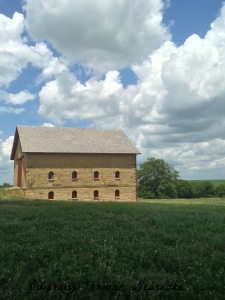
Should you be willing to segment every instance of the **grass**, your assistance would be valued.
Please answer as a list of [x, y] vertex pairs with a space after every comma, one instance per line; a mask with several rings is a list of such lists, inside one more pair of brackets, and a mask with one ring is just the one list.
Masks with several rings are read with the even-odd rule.
[[111, 202], [107, 203], [91, 202], [20, 200], [0, 200], [0, 259], [1, 263], [0, 284], [1, 299], [188, 299], [224, 299], [225, 283], [224, 273], [225, 249], [225, 201], [221, 199], [163, 200], [140, 200], [136, 203], [119, 203]]
[[9, 200], [16, 199], [14, 200], [24, 199], [23, 194], [23, 193], [20, 189], [16, 188], [0, 188], [0, 200]]

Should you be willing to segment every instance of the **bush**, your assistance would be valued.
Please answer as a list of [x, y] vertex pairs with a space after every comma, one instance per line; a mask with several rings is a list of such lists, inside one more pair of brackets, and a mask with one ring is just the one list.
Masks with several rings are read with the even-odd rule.
[[141, 197], [141, 198], [146, 199], [154, 199], [155, 198], [154, 194], [148, 193], [150, 194], [147, 194]]
[[211, 198], [214, 197], [215, 192], [214, 185], [208, 181], [204, 181], [203, 184], [203, 197]]
[[8, 183], [3, 183], [3, 185], [0, 185], [0, 188], [6, 188], [11, 187], [13, 186]]
[[190, 182], [192, 197], [193, 198], [199, 198], [204, 197], [208, 198], [213, 197], [215, 193], [214, 186], [213, 184], [208, 181], [192, 181], [194, 182]]
[[177, 197], [180, 198], [192, 198], [192, 189], [190, 183], [188, 181], [182, 180], [181, 179], [176, 181], [176, 185]]
[[163, 199], [161, 198], [167, 199], [172, 198], [176, 198], [178, 197], [176, 187], [176, 185], [172, 183], [168, 183], [168, 184], [159, 187], [159, 193], [158, 198], [159, 198]]
[[218, 185], [215, 190], [215, 195], [218, 197], [222, 197], [220, 198], [225, 197], [225, 183], [222, 183]]

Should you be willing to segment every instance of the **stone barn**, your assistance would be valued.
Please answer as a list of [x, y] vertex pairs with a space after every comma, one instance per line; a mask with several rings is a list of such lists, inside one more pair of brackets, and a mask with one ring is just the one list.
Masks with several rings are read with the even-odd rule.
[[14, 139], [11, 156], [11, 160], [14, 160], [14, 186], [21, 187], [26, 197], [32, 199], [54, 199], [58, 200], [69, 199], [79, 200], [120, 201], [137, 201], [137, 183], [136, 156], [140, 153], [127, 137], [122, 130], [107, 130], [72, 128], [42, 127], [24, 126], [17, 126]]

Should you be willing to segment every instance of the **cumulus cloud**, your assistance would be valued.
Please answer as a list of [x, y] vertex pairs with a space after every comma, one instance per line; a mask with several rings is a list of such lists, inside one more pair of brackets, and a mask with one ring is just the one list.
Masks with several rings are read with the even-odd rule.
[[4, 141], [1, 138], [0, 141], [0, 177], [2, 182], [0, 182], [0, 184], [3, 184], [4, 182], [12, 184], [13, 176], [13, 163], [14, 162], [10, 161], [10, 157], [13, 141], [14, 137], [12, 136], [9, 137], [9, 138]]
[[2, 153], [5, 155], [11, 156], [9, 155], [11, 155], [12, 147], [14, 139], [14, 136], [10, 136], [5, 142], [2, 142]]
[[[118, 71], [110, 71], [106, 73], [105, 79], [99, 80], [93, 77], [83, 85], [74, 75], [67, 71], [62, 72], [44, 86], [39, 94], [40, 100], [39, 114], [54, 122], [62, 123], [66, 119], [74, 120], [83, 118], [92, 121], [92, 126], [107, 128], [123, 128], [142, 152], [142, 159], [151, 156], [161, 156], [176, 166], [186, 174], [191, 170], [210, 170], [211, 175], [217, 166], [224, 166], [224, 159], [220, 154], [224, 148], [225, 133], [224, 129], [225, 123], [224, 115], [225, 111], [224, 101], [225, 97], [225, 25], [225, 4], [219, 16], [212, 25], [210, 30], [203, 39], [196, 35], [190, 36], [180, 48], [168, 40], [164, 43], [145, 60], [140, 64], [132, 64], [132, 69], [138, 78], [137, 84], [123, 88]], [[203, 151], [200, 156], [200, 148]]]
[[116, 96], [118, 92], [123, 90], [122, 85], [119, 81], [117, 71], [113, 71], [106, 74], [106, 79], [103, 81], [90, 80], [84, 85], [77, 81], [73, 74], [67, 72], [63, 72], [59, 75], [58, 75], [54, 81], [49, 82], [44, 86], [39, 94], [41, 102], [39, 109], [39, 113], [43, 116], [53, 121], [61, 123], [62, 118], [69, 119], [98, 119], [108, 117], [117, 114], [119, 102]]
[[42, 0], [38, 1], [32, 0], [26, 0], [24, 7], [26, 14], [26, 25], [30, 34], [38, 42], [48, 40], [58, 52], [59, 51], [73, 63], [78, 62], [82, 63], [89, 67], [102, 71], [106, 71], [123, 68], [131, 64], [140, 62], [147, 58], [149, 54], [160, 46], [162, 42], [170, 39], [170, 35], [165, 27], [162, 23], [164, 5], [162, 0], [138, 0], [134, 1], [124, 0], [119, 1], [109, 0], [105, 1], [99, 0], [73, 1], [73, 0], [62, 1]]
[[23, 44], [21, 37], [20, 37], [24, 29], [24, 19], [22, 15], [18, 13], [15, 13], [12, 19], [0, 14], [0, 37], [1, 41], [0, 46], [0, 53], [1, 57], [0, 64], [0, 86], [4, 85], [8, 86], [10, 82], [16, 78], [20, 72], [22, 68], [26, 66], [26, 60], [21, 50], [25, 50]]
[[28, 101], [30, 100], [34, 100], [35, 97], [36, 96], [27, 91], [22, 91], [17, 94], [12, 94], [10, 93], [8, 94], [9, 98], [9, 103], [16, 104], [23, 104]]
[[67, 68], [66, 65], [66, 61], [61, 61], [61, 59], [54, 56], [52, 52], [48, 48], [45, 43], [40, 43], [33, 45], [29, 45], [29, 42], [26, 37], [21, 37], [25, 30], [25, 25], [24, 16], [19, 13], [14, 13], [13, 18], [9, 18], [2, 14], [0, 14], [0, 54], [1, 58], [0, 63], [0, 87], [9, 87], [10, 83], [14, 80], [18, 78], [22, 71], [24, 69], [30, 64], [37, 68], [41, 69], [40, 80], [51, 78], [55, 74], [59, 73]]
[[31, 101], [34, 100], [35, 97], [36, 96], [27, 91], [22, 91], [16, 94], [9, 93], [0, 90], [0, 101], [2, 100], [6, 102], [8, 104], [19, 105], [23, 104], [28, 101], [31, 100]]
[[6, 107], [0, 106], [0, 113], [12, 113], [19, 114], [24, 111], [26, 110], [22, 108], [20, 108]]
[[216, 138], [218, 139], [213, 139], [209, 142], [190, 143], [186, 143], [180, 144], [175, 147], [170, 147], [147, 150], [147, 148], [143, 149], [145, 155], [147, 152], [148, 156], [162, 158], [171, 163], [176, 169], [180, 171], [181, 177], [188, 179], [217, 179], [224, 179], [225, 173], [224, 171], [225, 167], [225, 160], [224, 153], [225, 139]]
[[55, 127], [53, 124], [49, 123], [45, 123], [40, 127]]

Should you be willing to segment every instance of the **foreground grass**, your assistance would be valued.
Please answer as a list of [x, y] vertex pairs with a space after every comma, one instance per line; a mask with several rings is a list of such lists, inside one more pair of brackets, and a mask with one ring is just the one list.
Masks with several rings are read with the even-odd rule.
[[1, 299], [178, 299], [224, 299], [225, 285], [224, 273], [225, 249], [225, 202], [221, 199], [193, 200], [148, 200], [135, 203], [100, 203], [90, 202], [19, 200], [0, 200], [0, 259], [1, 263], [0, 284], [0, 291]]

